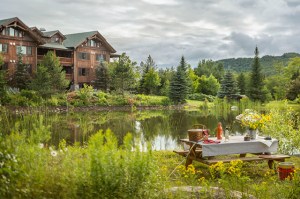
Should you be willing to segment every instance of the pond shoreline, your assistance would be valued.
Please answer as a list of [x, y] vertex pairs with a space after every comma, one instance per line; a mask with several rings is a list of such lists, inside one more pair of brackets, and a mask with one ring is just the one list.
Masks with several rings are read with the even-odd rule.
[[162, 106], [161, 105], [157, 106], [154, 105], [150, 106], [131, 106], [127, 105], [121, 106], [100, 106], [94, 105], [96, 106], [84, 106], [80, 107], [66, 106], [49, 106], [29, 107], [24, 107], [4, 106], [7, 110], [8, 110], [17, 114], [27, 113], [38, 112], [46, 112], [46, 111], [54, 113], [59, 113], [76, 112], [103, 111], [125, 111], [146, 110], [181, 110], [185, 108], [185, 106], [183, 105]]

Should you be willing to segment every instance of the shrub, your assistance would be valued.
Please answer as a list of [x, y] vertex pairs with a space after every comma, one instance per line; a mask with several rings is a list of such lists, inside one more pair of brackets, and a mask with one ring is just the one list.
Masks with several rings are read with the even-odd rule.
[[208, 95], [200, 93], [192, 93], [194, 94], [189, 94], [188, 97], [188, 99], [193, 100], [204, 101], [206, 98], [209, 102], [213, 102], [214, 101], [216, 97], [211, 95]]

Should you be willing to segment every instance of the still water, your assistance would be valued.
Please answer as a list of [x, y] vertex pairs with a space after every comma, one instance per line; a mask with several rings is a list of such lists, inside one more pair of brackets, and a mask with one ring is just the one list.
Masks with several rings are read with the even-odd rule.
[[[152, 146], [153, 150], [171, 150], [182, 147], [181, 146], [179, 139], [183, 138], [187, 138], [187, 133], [188, 129], [192, 129], [194, 124], [204, 124], [210, 131], [210, 136], [215, 136], [214, 130], [217, 126], [218, 121], [222, 123], [224, 130], [226, 125], [230, 125], [232, 134], [242, 133], [245, 131], [239, 124], [235, 122], [235, 116], [239, 114], [236, 112], [231, 112], [224, 115], [217, 115], [209, 112], [193, 111], [182, 111], [168, 110], [150, 111], [142, 110], [144, 111], [126, 112], [115, 111], [95, 112], [81, 112], [48, 114], [43, 117], [44, 123], [49, 126], [52, 133], [50, 143], [48, 144], [57, 146], [60, 140], [65, 139], [69, 145], [76, 143], [84, 144], [88, 142], [88, 138], [93, 134], [100, 130], [105, 130], [109, 128], [117, 137], [121, 145], [123, 138], [128, 132], [132, 133], [136, 143], [139, 144], [150, 142]], [[16, 118], [16, 121], [22, 122], [21, 118]]]
[[[218, 121], [222, 123], [224, 130], [227, 125], [231, 126], [231, 134], [243, 133], [246, 130], [241, 128], [240, 124], [236, 122], [235, 118], [238, 112], [232, 111], [225, 114], [221, 114], [216, 111], [194, 111], [172, 110], [144, 110], [142, 111], [127, 112], [123, 111], [79, 112], [56, 113], [42, 112], [34, 114], [4, 115], [2, 122], [0, 124], [0, 133], [20, 132], [24, 132], [28, 134], [40, 134], [40, 132], [51, 132], [51, 138], [47, 144], [57, 146], [62, 139], [66, 140], [68, 145], [79, 144], [83, 145], [87, 143], [90, 136], [100, 130], [104, 131], [109, 129], [115, 134], [118, 139], [119, 144], [122, 144], [123, 138], [128, 132], [132, 133], [136, 144], [151, 143], [153, 150], [173, 150], [181, 147], [179, 139], [183, 138], [187, 138], [187, 130], [192, 129], [194, 124], [204, 124], [210, 131], [210, 136], [214, 136]], [[8, 118], [6, 123], [6, 118]]]

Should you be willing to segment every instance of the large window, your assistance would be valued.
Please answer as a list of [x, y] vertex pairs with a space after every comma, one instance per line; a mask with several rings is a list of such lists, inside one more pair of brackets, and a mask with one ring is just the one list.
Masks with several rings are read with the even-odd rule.
[[88, 60], [90, 59], [90, 54], [88, 53], [78, 52], [78, 57], [79, 59]]
[[104, 54], [96, 54], [96, 61], [105, 61], [106, 59], [106, 55]]
[[2, 52], [7, 53], [8, 51], [8, 44], [1, 44], [0, 42], [0, 52]]
[[28, 46], [17, 46], [16, 48], [16, 52], [17, 54], [20, 53], [24, 55], [32, 55], [32, 47]]
[[7, 28], [2, 31], [2, 35], [4, 35], [16, 37], [23, 37], [23, 31], [19, 30], [9, 27], [10, 28]]
[[89, 74], [89, 69], [87, 68], [79, 68], [78, 71], [78, 75], [81, 76], [88, 76]]

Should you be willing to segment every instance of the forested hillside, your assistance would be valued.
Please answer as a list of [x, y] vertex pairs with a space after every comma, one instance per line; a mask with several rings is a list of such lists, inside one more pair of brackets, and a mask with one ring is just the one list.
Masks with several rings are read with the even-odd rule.
[[[262, 68], [262, 72], [266, 75], [271, 75], [275, 73], [275, 69], [273, 71], [274, 63], [278, 62], [282, 62], [286, 66], [289, 60], [289, 59], [295, 57], [299, 57], [300, 55], [300, 54], [296, 53], [286, 53], [281, 56], [272, 56], [268, 55], [264, 56], [260, 59], [260, 63]], [[219, 60], [217, 61], [223, 63], [225, 70], [229, 68], [237, 72], [246, 72], [251, 70], [251, 66], [253, 63], [253, 58], [228, 58], [230, 59], [225, 59]]]

